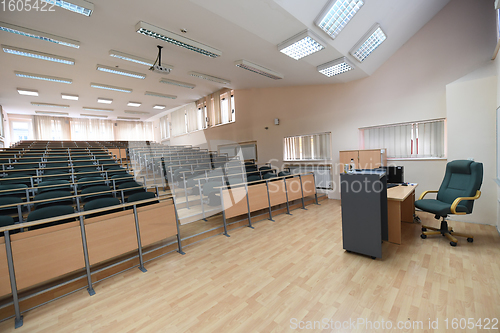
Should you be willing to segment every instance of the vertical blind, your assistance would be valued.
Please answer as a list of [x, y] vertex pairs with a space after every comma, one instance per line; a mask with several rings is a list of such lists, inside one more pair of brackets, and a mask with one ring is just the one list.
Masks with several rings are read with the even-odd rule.
[[284, 160], [288, 161], [309, 160], [331, 160], [331, 133], [329, 132], [317, 134], [286, 137], [284, 139]]
[[160, 123], [160, 134], [161, 140], [165, 140], [169, 138], [170, 138], [170, 132], [168, 119], [168, 115], [164, 115], [166, 116], [161, 117], [159, 121]]
[[434, 120], [382, 126], [373, 127], [360, 129], [362, 133], [363, 143], [365, 149], [372, 149], [387, 148], [387, 157], [392, 158], [440, 158], [445, 157], [445, 119]]

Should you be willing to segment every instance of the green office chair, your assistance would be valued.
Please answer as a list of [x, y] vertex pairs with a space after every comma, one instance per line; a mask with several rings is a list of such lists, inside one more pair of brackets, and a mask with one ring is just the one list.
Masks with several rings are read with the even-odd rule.
[[[454, 236], [467, 237], [467, 242], [473, 242], [473, 236], [454, 232], [452, 228], [449, 228], [446, 219], [449, 214], [459, 215], [463, 215], [472, 213], [474, 200], [478, 199], [481, 194], [480, 189], [483, 177], [483, 164], [467, 160], [458, 160], [447, 163], [446, 172], [442, 183], [438, 191], [425, 191], [415, 203], [415, 206], [423, 211], [435, 214], [436, 219], [442, 218], [440, 229], [423, 225], [421, 238], [425, 239], [429, 235], [436, 235], [440, 234], [444, 236], [449, 240], [451, 246], [457, 246], [457, 240]], [[437, 193], [436, 199], [423, 199], [427, 193]]]

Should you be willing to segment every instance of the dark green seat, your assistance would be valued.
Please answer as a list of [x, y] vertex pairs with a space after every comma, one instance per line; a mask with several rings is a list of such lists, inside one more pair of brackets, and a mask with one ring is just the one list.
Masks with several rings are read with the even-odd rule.
[[266, 173], [263, 175], [263, 179], [267, 179], [276, 178], [276, 175], [274, 173], [268, 172], [270, 173]]
[[[136, 193], [129, 196], [127, 200], [128, 204], [129, 203], [142, 200], [156, 198], [156, 194], [152, 192], [139, 192], [141, 193]], [[140, 207], [154, 204], [160, 202], [158, 201], [152, 201], [145, 203], [139, 204], [135, 207]], [[131, 208], [133, 207], [128, 207]]]
[[[15, 224], [15, 223], [14, 219], [10, 216], [0, 215], [0, 227], [4, 227]], [[3, 233], [2, 234], [3, 236]]]
[[[31, 179], [32, 175], [30, 175], [19, 173], [16, 176], [16, 173], [13, 173], [6, 176], [7, 177], [0, 178], [0, 183], [1, 185], [22, 184], [26, 185], [31, 188]], [[20, 179], [17, 178], [22, 178]]]
[[[132, 182], [127, 182], [123, 183], [118, 186], [118, 190], [124, 190], [124, 195], [126, 195], [128, 196], [135, 193], [145, 192], [144, 186], [143, 188], [142, 185], [134, 181], [130, 181]], [[136, 188], [136, 187], [140, 187], [141, 188]]]
[[[84, 211], [88, 211], [102, 208], [109, 207], [121, 204], [120, 202], [121, 201], [116, 198], [99, 198], [101, 199], [96, 199], [89, 202], [84, 205]], [[90, 218], [117, 212], [121, 210], [119, 207], [118, 209], [110, 210], [102, 212], [86, 215], [85, 218]]]
[[78, 188], [79, 190], [83, 190], [84, 188], [94, 186], [101, 185], [105, 185], [105, 180], [101, 177], [86, 177], [78, 179], [77, 185], [78, 183]]
[[[45, 192], [54, 191], [70, 191], [72, 190], [72, 186], [70, 185], [69, 181], [65, 180], [53, 180], [45, 181], [45, 180], [38, 184], [38, 186], [37, 193], [40, 194]], [[50, 187], [45, 187], [48, 186]]]
[[[30, 222], [45, 219], [61, 216], [74, 213], [74, 210], [72, 206], [60, 205], [56, 205], [54, 206], [46, 207], [38, 209], [32, 212], [28, 215], [27, 222]], [[32, 230], [51, 226], [69, 222], [72, 222], [76, 220], [76, 218], [70, 218], [64, 219], [59, 221], [47, 223], [42, 225], [29, 227], [30, 230]]]
[[[422, 226], [422, 233], [421, 237], [425, 239], [429, 235], [434, 235], [441, 234], [450, 240], [450, 245], [457, 246], [457, 240], [454, 236], [466, 237], [469, 242], [473, 242], [473, 236], [454, 232], [448, 226], [446, 219], [449, 214], [463, 215], [472, 213], [474, 201], [480, 197], [480, 189], [482, 184], [483, 174], [483, 167], [482, 163], [475, 162], [468, 160], [458, 160], [452, 161], [447, 164], [444, 178], [438, 191], [425, 191], [415, 203], [415, 206], [423, 211], [434, 214], [436, 219], [442, 218], [440, 229], [427, 226]], [[424, 199], [425, 195], [433, 192], [437, 192], [436, 199]], [[433, 231], [427, 231], [428, 228]]]
[[[24, 184], [11, 184], [9, 185], [0, 185], [0, 192], [0, 196], [15, 196], [21, 198], [25, 198], [26, 196], [26, 190], [28, 186]], [[19, 189], [19, 191], [13, 191], [1, 192], [2, 191], [7, 190], [11, 190], [12, 189]]]
[[282, 171], [278, 173], [278, 175], [279, 177], [288, 176], [290, 175], [290, 173], [285, 171]]
[[250, 175], [248, 176], [247, 177], [247, 182], [252, 182], [261, 180], [261, 179], [260, 175]]
[[[96, 185], [98, 186], [93, 186], [87, 187], [81, 191], [82, 199], [83, 202], [87, 202], [91, 201], [95, 199], [106, 198], [113, 197], [113, 195], [111, 192], [94, 194], [91, 193], [110, 191], [112, 189], [108, 186], [102, 185]], [[86, 195], [88, 194], [92, 194], [93, 195]]]
[[[8, 196], [2, 196], [4, 197], [0, 197], [0, 206], [14, 204], [20, 204], [24, 202], [20, 199], [21, 198], [15, 196], [11, 196], [7, 197]], [[10, 207], [0, 208], [0, 214], [3, 215], [13, 215], [17, 216], [18, 214], [18, 210], [17, 206], [14, 206]]]
[[39, 194], [34, 197], [34, 201], [52, 199], [56, 199], [50, 201], [38, 203], [35, 204], [35, 210], [44, 207], [59, 205], [73, 205], [73, 199], [71, 198], [60, 199], [58, 198], [72, 196], [72, 193], [68, 191], [62, 191], [56, 190], [54, 191], [46, 192]]

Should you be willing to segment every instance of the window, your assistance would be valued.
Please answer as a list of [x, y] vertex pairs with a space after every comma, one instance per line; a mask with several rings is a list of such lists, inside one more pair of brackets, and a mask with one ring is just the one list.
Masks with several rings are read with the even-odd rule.
[[33, 139], [31, 131], [31, 121], [20, 121], [12, 120], [11, 123], [12, 132], [11, 139], [12, 137], [12, 142], [17, 142], [23, 140], [31, 140]]
[[228, 102], [230, 101], [226, 98], [227, 96], [227, 94], [223, 94], [225, 95], [221, 95], [220, 103], [221, 123], [224, 124], [229, 123], [229, 118], [230, 120], [229, 113], [229, 107]]
[[426, 121], [396, 124], [382, 126], [362, 128], [360, 130], [360, 135], [361, 141], [360, 146], [364, 149], [374, 149], [387, 148], [387, 158], [445, 158], [445, 119], [438, 119]]
[[170, 124], [168, 120], [168, 115], [167, 115], [160, 118], [160, 131], [161, 139], [162, 141], [170, 138]]
[[214, 126], [231, 123], [235, 121], [235, 116], [234, 91], [227, 88], [224, 88], [197, 101], [196, 102], [196, 107], [204, 113], [205, 120], [202, 128], [206, 128], [210, 126]]
[[284, 160], [287, 161], [320, 160], [331, 160], [331, 133], [329, 132], [316, 134], [306, 135], [288, 137], [284, 138]]

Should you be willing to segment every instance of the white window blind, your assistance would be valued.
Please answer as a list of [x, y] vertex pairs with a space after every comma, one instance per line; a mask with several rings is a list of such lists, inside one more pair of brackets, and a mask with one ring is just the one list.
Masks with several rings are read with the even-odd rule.
[[160, 131], [161, 139], [162, 141], [170, 138], [170, 128], [168, 119], [168, 115], [166, 115], [160, 118]]
[[372, 149], [387, 148], [387, 158], [441, 158], [445, 157], [445, 119], [438, 119], [426, 121], [397, 124], [364, 128], [360, 129], [362, 136], [361, 146], [365, 149]]
[[329, 132], [316, 134], [296, 136], [288, 137], [284, 138], [284, 161], [290, 161], [315, 160], [331, 160], [331, 133]]
[[186, 130], [185, 109], [182, 108], [172, 112], [170, 115], [171, 115], [172, 123], [172, 136], [176, 136], [181, 135], [186, 133]]

